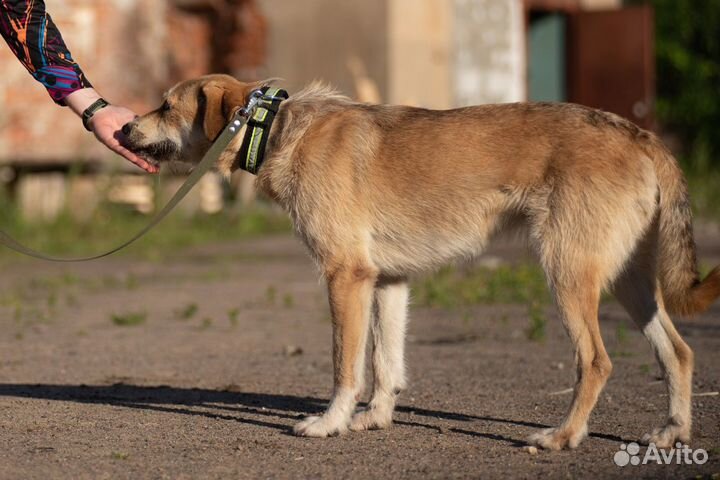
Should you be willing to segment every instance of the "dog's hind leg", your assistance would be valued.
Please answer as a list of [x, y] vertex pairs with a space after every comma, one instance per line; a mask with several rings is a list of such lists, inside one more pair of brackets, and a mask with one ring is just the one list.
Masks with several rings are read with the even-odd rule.
[[567, 447], [576, 448], [587, 434], [587, 421], [600, 393], [610, 374], [612, 367], [610, 359], [604, 347], [598, 324], [598, 311], [601, 281], [596, 269], [590, 266], [581, 267], [577, 265], [565, 265], [566, 269], [561, 276], [553, 276], [554, 271], [549, 272], [564, 325], [572, 341], [574, 347], [577, 372], [577, 380], [574, 389], [574, 396], [568, 413], [559, 427], [545, 430], [531, 436], [529, 442], [547, 449], [557, 450]]
[[656, 246], [653, 233], [643, 243], [629, 267], [616, 282], [613, 290], [618, 301], [623, 305], [649, 341], [664, 375], [669, 398], [669, 407], [667, 423], [642, 437], [645, 443], [655, 443], [658, 448], [674, 447], [676, 439], [688, 444], [691, 434], [691, 398], [693, 363], [693, 352], [680, 336], [664, 308], [661, 294], [658, 287], [655, 270]]
[[367, 408], [355, 414], [349, 427], [353, 430], [362, 430], [386, 428], [390, 426], [397, 396], [405, 386], [404, 348], [407, 319], [408, 287], [405, 279], [381, 279], [376, 288], [371, 329], [373, 342], [373, 356], [372, 360], [374, 376], [372, 398]]
[[365, 265], [342, 266], [336, 270], [327, 274], [333, 329], [334, 394], [326, 413], [318, 417], [309, 417], [294, 426], [294, 433], [299, 436], [322, 437], [343, 433], [347, 430], [359, 396], [362, 390], [366, 344], [374, 288], [377, 278], [377, 270]]

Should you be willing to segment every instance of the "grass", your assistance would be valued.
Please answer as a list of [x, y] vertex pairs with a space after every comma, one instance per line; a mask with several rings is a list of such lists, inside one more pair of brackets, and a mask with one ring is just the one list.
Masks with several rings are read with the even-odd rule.
[[545, 305], [550, 303], [550, 296], [542, 269], [535, 265], [520, 265], [518, 266], [502, 266], [496, 269], [482, 268], [461, 269], [448, 267], [441, 270], [433, 276], [415, 283], [413, 287], [415, 303], [425, 306], [448, 308], [455, 308], [480, 304], [532, 304]]
[[115, 313], [111, 314], [112, 323], [118, 326], [135, 326], [139, 325], [144, 324], [147, 318], [147, 312], [128, 312], [120, 314]]
[[[22, 243], [32, 248], [51, 255], [71, 256], [86, 256], [102, 252], [116, 246], [136, 233], [148, 223], [150, 217], [112, 205], [103, 205], [87, 222], [79, 222], [66, 213], [49, 222], [34, 222], [23, 219], [12, 204], [6, 204], [0, 212], [0, 228]], [[150, 260], [163, 259], [179, 249], [207, 243], [229, 241], [258, 235], [291, 231], [290, 222], [286, 215], [265, 209], [257, 209], [240, 212], [227, 211], [214, 215], [200, 214], [188, 217], [177, 212], [173, 213], [139, 241], [114, 255], [128, 255]], [[15, 260], [25, 257], [6, 248], [0, 248], [0, 260]], [[131, 290], [137, 286], [137, 279], [128, 276], [123, 286]]]
[[525, 336], [532, 341], [543, 341], [546, 334], [545, 306], [550, 303], [551, 299], [542, 268], [535, 265], [519, 265], [517, 266], [502, 266], [496, 269], [480, 268], [459, 269], [450, 267], [443, 269], [433, 276], [415, 283], [413, 289], [416, 305], [453, 309], [482, 304], [522, 304], [527, 305], [529, 321]]

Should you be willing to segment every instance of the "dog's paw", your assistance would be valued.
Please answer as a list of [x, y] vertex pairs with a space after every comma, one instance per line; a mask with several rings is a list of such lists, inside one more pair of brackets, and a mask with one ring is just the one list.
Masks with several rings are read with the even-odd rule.
[[350, 425], [350, 430], [355, 431], [382, 429], [390, 427], [392, 423], [392, 412], [390, 412], [375, 408], [370, 408], [357, 412], [352, 418]]
[[548, 450], [560, 450], [566, 448], [575, 449], [585, 437], [587, 433], [586, 429], [576, 432], [572, 432], [566, 429], [554, 428], [550, 428], [534, 434], [528, 438], [528, 443]]
[[676, 440], [684, 444], [689, 444], [690, 440], [690, 433], [684, 428], [678, 425], [672, 423], [662, 427], [656, 428], [650, 433], [644, 435], [641, 440], [641, 443], [645, 445], [652, 443], [658, 448], [665, 449], [675, 447]]
[[320, 438], [339, 435], [347, 431], [347, 424], [335, 422], [331, 421], [327, 416], [323, 415], [324, 416], [314, 416], [308, 417], [294, 426], [293, 431], [295, 435], [305, 437], [313, 437]]

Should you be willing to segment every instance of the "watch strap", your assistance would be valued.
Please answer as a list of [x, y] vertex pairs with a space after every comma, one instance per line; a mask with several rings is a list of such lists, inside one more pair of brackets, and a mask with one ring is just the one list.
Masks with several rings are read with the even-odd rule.
[[91, 131], [89, 127], [89, 121], [94, 115], [97, 111], [110, 105], [107, 101], [102, 98], [100, 98], [92, 103], [88, 108], [83, 111], [82, 116], [82, 123], [86, 130]]

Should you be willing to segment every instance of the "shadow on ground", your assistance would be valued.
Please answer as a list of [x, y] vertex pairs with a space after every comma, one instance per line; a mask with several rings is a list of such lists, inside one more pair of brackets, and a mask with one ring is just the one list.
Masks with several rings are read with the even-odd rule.
[[[0, 384], [0, 396], [108, 405], [151, 411], [201, 416], [218, 420], [232, 421], [279, 430], [290, 435], [293, 427], [283, 424], [270, 422], [263, 419], [270, 417], [296, 420], [305, 416], [322, 413], [327, 401], [320, 398], [237, 391], [233, 389], [217, 390], [163, 386], [139, 386], [123, 383], [118, 383], [111, 385], [62, 385], [40, 384]], [[542, 429], [550, 426], [533, 422], [417, 408], [406, 406], [398, 406], [396, 412], [429, 418], [461, 422], [481, 421]], [[510, 443], [514, 446], [525, 446], [525, 441], [491, 433], [484, 433], [456, 428], [449, 428], [451, 432]], [[438, 426], [413, 421], [395, 420], [396, 424], [400, 425], [441, 430]], [[590, 437], [616, 442], [627, 442], [632, 441], [613, 435], [598, 433], [590, 433]], [[261, 416], [263, 420], [233, 416], [228, 412]], [[202, 407], [213, 410], [198, 410], [187, 407]]]

